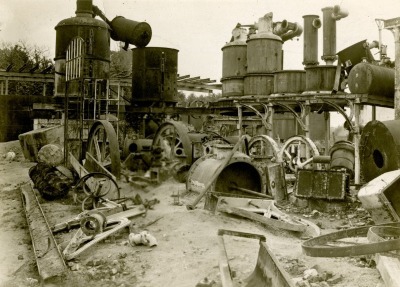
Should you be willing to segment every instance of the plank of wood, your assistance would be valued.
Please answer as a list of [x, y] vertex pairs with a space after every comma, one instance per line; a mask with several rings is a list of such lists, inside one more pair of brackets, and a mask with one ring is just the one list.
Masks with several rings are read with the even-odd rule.
[[300, 232], [304, 232], [306, 230], [307, 226], [302, 223], [297, 223], [299, 224], [292, 223], [278, 219], [274, 219], [262, 216], [263, 215], [258, 214], [245, 210], [241, 208], [225, 206], [221, 205], [222, 206], [218, 206], [218, 211], [224, 212], [229, 214], [233, 214], [239, 216], [261, 223], [265, 225], [292, 231]]
[[21, 186], [21, 195], [25, 210], [33, 247], [33, 251], [34, 251], [39, 274], [43, 282], [56, 279], [60, 279], [69, 272], [67, 268], [60, 250], [54, 238], [45, 216], [37, 198], [30, 184], [25, 185]]
[[88, 153], [86, 153], [86, 161], [85, 165], [93, 167], [94, 170], [92, 171], [96, 171], [104, 173], [108, 175], [114, 179], [115, 181], [116, 179], [116, 177], [105, 168], [99, 161], [94, 158], [92, 154]]

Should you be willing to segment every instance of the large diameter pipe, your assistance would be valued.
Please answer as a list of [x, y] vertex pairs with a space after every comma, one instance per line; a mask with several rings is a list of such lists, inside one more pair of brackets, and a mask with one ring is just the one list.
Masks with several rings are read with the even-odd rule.
[[110, 25], [112, 30], [111, 34], [111, 38], [116, 41], [121, 41], [127, 44], [131, 44], [137, 47], [145, 47], [150, 42], [152, 35], [152, 30], [149, 24], [145, 22], [138, 22], [131, 20], [125, 18], [121, 16], [117, 16], [111, 21]]
[[295, 37], [297, 37], [301, 35], [303, 31], [303, 27], [299, 24], [298, 23], [294, 23], [294, 27], [286, 33], [282, 35], [281, 36], [283, 42], [284, 40], [284, 42], [291, 39]]
[[303, 15], [304, 23], [304, 36], [303, 59], [303, 65], [307, 66], [318, 65], [318, 30], [322, 25], [318, 15]]
[[336, 20], [332, 17], [333, 11], [333, 7], [326, 7], [322, 9], [323, 15], [323, 54], [321, 59], [325, 61], [327, 65], [331, 65], [336, 59]]
[[321, 58], [325, 61], [327, 65], [331, 65], [337, 59], [336, 52], [336, 21], [337, 21], [348, 16], [348, 12], [342, 8], [338, 5], [333, 6], [335, 7], [328, 7], [322, 8], [323, 16], [323, 54]]

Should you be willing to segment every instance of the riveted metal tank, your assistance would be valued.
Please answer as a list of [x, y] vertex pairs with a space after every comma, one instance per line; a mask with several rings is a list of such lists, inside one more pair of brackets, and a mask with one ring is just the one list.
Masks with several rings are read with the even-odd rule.
[[274, 90], [274, 74], [270, 73], [271, 74], [258, 73], [260, 74], [247, 74], [244, 78], [244, 95], [249, 96], [253, 95], [257, 96], [268, 95], [272, 94]]
[[363, 129], [360, 141], [360, 158], [361, 172], [365, 181], [369, 181], [384, 173], [395, 170], [400, 169], [400, 120], [382, 121], [384, 122], [373, 120], [375, 121], [368, 122]]
[[222, 73], [222, 78], [244, 76], [246, 75], [247, 55], [247, 46], [246, 42], [247, 38], [247, 32], [244, 28], [238, 27], [232, 31], [232, 35], [233, 41], [226, 44], [221, 49], [223, 54]]
[[[55, 27], [56, 33], [55, 62], [55, 96], [65, 97], [65, 62], [67, 49], [72, 40], [76, 37], [81, 37], [85, 43], [85, 58], [83, 70], [83, 77], [90, 78], [106, 79], [109, 77], [110, 63], [110, 28], [104, 21], [93, 18], [92, 0], [78, 0], [77, 5], [76, 16], [71, 18], [65, 19], [59, 22]], [[76, 86], [68, 91], [70, 95], [78, 95], [78, 88]]]
[[[232, 158], [219, 174], [211, 188], [211, 190], [227, 194], [242, 194], [235, 187], [243, 188], [262, 193], [266, 193], [265, 175], [253, 164], [250, 157], [237, 151], [232, 157]], [[223, 164], [225, 158], [232, 148], [231, 146], [216, 145], [213, 150], [213, 154], [207, 154], [198, 159], [191, 167], [188, 174], [187, 184], [187, 190], [200, 191], [208, 184], [210, 179], [221, 165]]]
[[303, 70], [281, 70], [283, 71], [278, 71], [274, 73], [274, 93], [300, 93], [305, 90], [306, 82], [306, 72]]
[[383, 96], [388, 97], [394, 97], [395, 71], [396, 70], [389, 68], [375, 65], [365, 62], [356, 65], [352, 68], [349, 74], [348, 79], [348, 83], [351, 93], [358, 94], [367, 94]]
[[138, 47], [145, 47], [150, 42], [152, 35], [152, 30], [149, 24], [145, 22], [139, 22], [128, 19], [121, 16], [117, 16], [112, 20], [110, 24], [112, 28], [111, 37], [114, 40], [132, 44]]
[[311, 91], [315, 92], [326, 91], [332, 91], [334, 86], [336, 71], [336, 66], [332, 65], [320, 65], [314, 66], [305, 67], [306, 73], [306, 87], [305, 91]]
[[233, 77], [221, 78], [222, 88], [222, 95], [225, 97], [230, 97], [243, 96], [244, 94], [244, 78], [243, 76], [239, 76], [237, 77]]
[[318, 30], [321, 26], [321, 22], [318, 15], [303, 15], [304, 23], [304, 33], [303, 56], [303, 65], [307, 66], [312, 65], [319, 65], [318, 58]]
[[144, 48], [136, 48], [132, 49], [132, 102], [141, 105], [147, 105], [156, 102], [177, 103], [177, 76], [178, 54], [178, 50], [164, 47], [146, 47]]
[[222, 80], [221, 78], [223, 96], [243, 96], [243, 78], [246, 74], [247, 58], [247, 46], [246, 42], [247, 36], [247, 30], [241, 27], [236, 27], [232, 32], [232, 41], [223, 46], [222, 51], [223, 55], [222, 70]]
[[252, 34], [247, 41], [247, 74], [255, 73], [257, 74], [264, 73], [272, 73], [276, 71], [282, 70], [283, 66], [282, 39], [278, 36], [272, 33], [272, 16], [268, 14], [261, 18], [260, 17], [258, 24], [259, 28], [257, 34]]

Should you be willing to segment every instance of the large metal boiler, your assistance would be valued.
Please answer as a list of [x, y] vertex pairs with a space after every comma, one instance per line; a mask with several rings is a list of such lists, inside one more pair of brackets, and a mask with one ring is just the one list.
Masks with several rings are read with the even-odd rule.
[[367, 182], [386, 172], [392, 171], [400, 168], [400, 120], [383, 121], [383, 122], [374, 120], [368, 123], [364, 128], [361, 136], [360, 145], [360, 157], [361, 171], [365, 181]]

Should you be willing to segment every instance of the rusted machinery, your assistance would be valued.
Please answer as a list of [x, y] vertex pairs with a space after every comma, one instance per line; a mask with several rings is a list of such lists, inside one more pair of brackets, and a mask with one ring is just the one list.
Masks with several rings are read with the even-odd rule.
[[386, 172], [396, 170], [400, 168], [399, 146], [400, 140], [399, 128], [400, 120], [394, 120], [390, 121], [371, 121], [364, 127], [360, 143], [360, 157], [362, 169], [362, 173], [366, 181], [369, 181]]
[[[108, 170], [118, 178], [120, 174], [120, 144], [123, 140], [117, 123], [121, 120], [136, 131], [138, 136], [127, 146], [123, 145], [123, 159], [127, 159], [130, 153], [136, 153], [129, 159], [134, 161], [141, 157], [146, 168], [167, 166], [179, 174], [182, 182], [190, 168], [198, 159], [213, 154], [212, 150], [216, 144], [231, 144], [230, 140], [204, 130], [195, 130], [179, 120], [182, 112], [190, 115], [193, 109], [177, 106], [177, 84], [178, 50], [165, 47], [145, 47], [150, 43], [152, 32], [148, 23], [129, 20], [119, 16], [110, 21], [90, 0], [77, 0], [76, 16], [59, 22], [56, 28], [56, 98], [63, 98], [65, 109], [65, 122], [66, 153], [70, 152], [80, 160], [85, 160], [85, 167], [90, 171]], [[273, 22], [273, 14], [269, 12], [252, 25], [237, 24], [233, 30], [231, 41], [222, 47], [222, 100], [196, 110], [196, 114], [235, 115], [236, 130], [231, 134], [237, 139], [246, 132], [247, 118], [259, 122], [249, 134], [254, 137], [250, 145], [249, 153], [250, 163], [267, 175], [269, 164], [281, 162], [288, 172], [295, 173], [298, 168], [316, 165], [311, 159], [329, 151], [329, 138], [323, 135], [329, 111], [339, 111], [349, 124], [358, 106], [347, 99], [343, 84], [347, 82], [353, 94], [371, 94], [390, 98], [392, 89], [393, 69], [375, 63], [369, 50], [377, 45], [362, 41], [344, 51], [336, 53], [336, 22], [348, 16], [348, 12], [337, 6], [322, 8], [322, 20], [316, 15], [304, 15], [304, 28], [298, 23], [285, 20]], [[125, 50], [130, 43], [136, 46], [132, 51], [132, 90], [124, 107], [123, 114], [119, 114], [119, 101], [109, 97], [110, 39], [125, 42]], [[304, 34], [303, 70], [283, 70], [283, 46], [285, 41]], [[348, 171], [354, 169], [354, 180], [359, 183], [358, 151], [364, 152], [362, 145], [355, 144], [355, 159], [349, 161]], [[323, 65], [318, 64], [318, 31], [323, 28]], [[253, 186], [244, 188], [266, 193], [269, 189], [267, 176], [262, 176], [263, 187]], [[295, 125], [277, 124], [278, 115], [290, 114]], [[266, 151], [262, 146], [268, 137], [275, 142]], [[343, 108], [350, 104], [352, 115], [346, 115]], [[325, 141], [325, 147], [316, 146], [314, 140]], [[350, 125], [352, 133], [361, 132], [356, 125]], [[76, 51], [81, 64], [70, 56]], [[297, 142], [287, 142], [292, 136], [297, 136]], [[314, 98], [324, 94], [327, 98]], [[361, 167], [365, 163], [361, 157]], [[333, 65], [337, 58], [339, 64]], [[198, 163], [195, 168], [202, 169]], [[292, 129], [288, 134], [285, 129]]]

